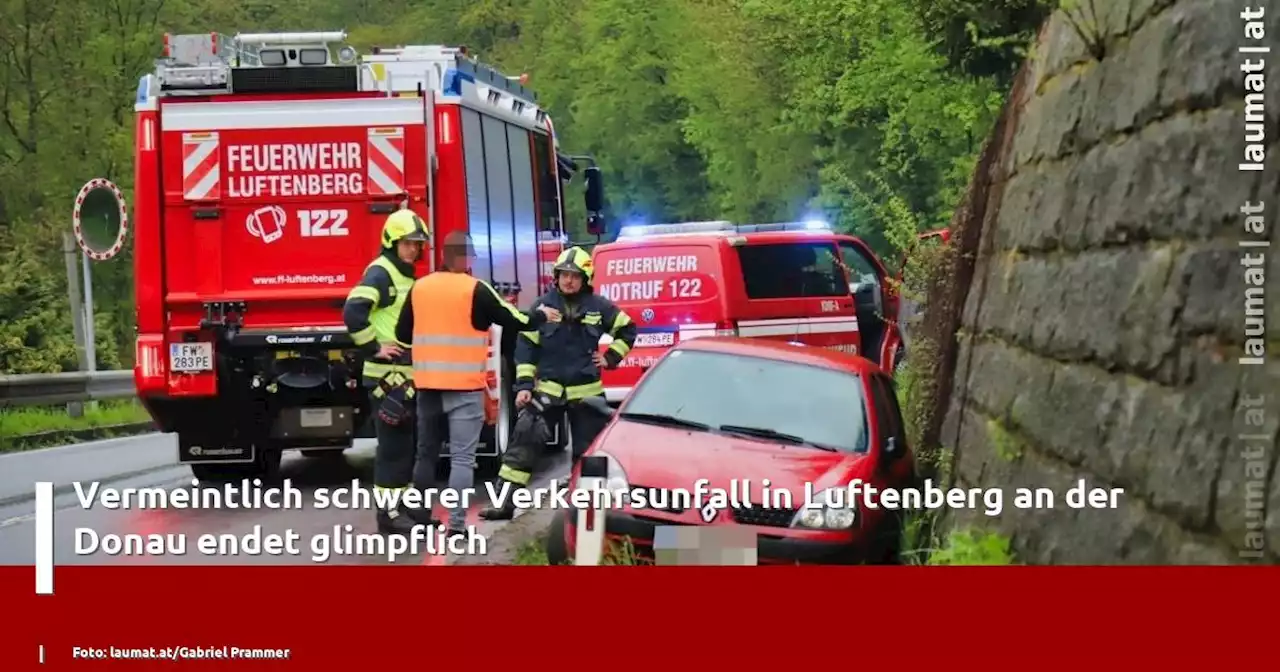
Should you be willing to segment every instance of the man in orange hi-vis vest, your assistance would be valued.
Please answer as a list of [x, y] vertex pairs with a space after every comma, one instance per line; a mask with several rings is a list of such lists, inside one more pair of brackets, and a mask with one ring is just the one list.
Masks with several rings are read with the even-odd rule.
[[[444, 268], [416, 280], [396, 326], [396, 338], [410, 344], [414, 386], [417, 390], [418, 454], [413, 473], [403, 475], [406, 483], [412, 478], [417, 488], [430, 488], [443, 439], [439, 434], [440, 417], [447, 416], [451, 469], [448, 487], [458, 493], [474, 486], [475, 452], [483, 427], [489, 328], [495, 324], [513, 332], [536, 330], [546, 321], [558, 322], [561, 318], [559, 311], [545, 306], [526, 314], [502, 298], [491, 285], [470, 275], [470, 266], [475, 255], [468, 235], [457, 231], [446, 236], [442, 247]], [[465, 510], [460, 506], [449, 511], [448, 536], [466, 535]]]

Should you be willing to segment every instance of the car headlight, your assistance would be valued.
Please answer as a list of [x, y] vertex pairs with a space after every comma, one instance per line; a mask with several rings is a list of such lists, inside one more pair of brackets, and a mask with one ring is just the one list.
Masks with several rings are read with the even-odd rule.
[[[796, 528], [831, 530], [849, 529], [857, 525], [857, 502], [850, 500], [846, 488], [832, 488], [817, 495], [809, 505], [796, 513], [791, 523], [791, 527]], [[832, 502], [841, 505], [833, 507]]]

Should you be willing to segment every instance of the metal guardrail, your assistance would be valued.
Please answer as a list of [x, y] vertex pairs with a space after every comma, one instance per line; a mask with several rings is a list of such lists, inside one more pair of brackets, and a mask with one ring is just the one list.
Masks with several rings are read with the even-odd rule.
[[45, 405], [131, 397], [136, 395], [134, 372], [129, 370], [94, 372], [74, 372], [51, 374], [0, 375], [0, 408], [20, 406]]

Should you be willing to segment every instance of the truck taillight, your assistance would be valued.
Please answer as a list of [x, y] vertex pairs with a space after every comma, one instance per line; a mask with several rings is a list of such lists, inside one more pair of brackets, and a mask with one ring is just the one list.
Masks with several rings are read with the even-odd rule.
[[152, 334], [139, 334], [136, 345], [135, 385], [139, 393], [164, 391], [167, 386], [167, 369], [166, 346], [162, 335]]

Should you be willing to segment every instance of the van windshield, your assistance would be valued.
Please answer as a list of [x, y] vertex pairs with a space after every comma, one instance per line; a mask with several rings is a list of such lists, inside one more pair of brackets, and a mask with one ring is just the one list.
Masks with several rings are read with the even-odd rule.
[[770, 433], [800, 439], [809, 444], [842, 452], [864, 452], [868, 445], [864, 397], [861, 379], [854, 374], [780, 360], [692, 350], [674, 350], [650, 372], [625, 405], [621, 417], [665, 418], [673, 427], [677, 423], [721, 429], [730, 433], [750, 428], [758, 436]]
[[831, 242], [798, 242], [794, 243], [760, 244], [742, 246], [737, 249], [748, 299], [772, 299], [847, 296], [850, 291], [845, 275], [840, 269], [836, 245]]

